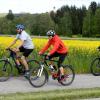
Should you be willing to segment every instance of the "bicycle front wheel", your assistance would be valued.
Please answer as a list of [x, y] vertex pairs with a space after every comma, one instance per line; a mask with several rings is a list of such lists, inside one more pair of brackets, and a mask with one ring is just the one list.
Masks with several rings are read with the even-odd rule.
[[11, 63], [6, 60], [0, 60], [0, 82], [7, 81], [10, 77], [12, 73], [12, 65], [10, 64]]
[[[44, 85], [48, 80], [48, 74], [45, 68], [41, 69], [41, 67], [40, 66], [36, 66], [38, 67], [34, 67], [32, 70], [31, 68], [29, 81], [32, 86], [36, 87], [40, 87]], [[42, 70], [43, 71], [41, 71], [41, 70]], [[41, 73], [41, 76], [40, 74]]]
[[75, 77], [75, 73], [71, 65], [65, 65], [64, 67], [63, 65], [64, 71], [64, 80], [60, 82], [61, 84], [65, 86], [70, 85], [73, 81]]
[[39, 72], [40, 74], [39, 70], [40, 72], [41, 68], [40, 65], [38, 61], [33, 59], [33, 60], [28, 61], [28, 64], [30, 68], [30, 73], [29, 82], [32, 86], [37, 87], [41, 87], [42, 86], [47, 82], [48, 78], [48, 74], [45, 68], [43, 68], [42, 72], [41, 70], [41, 75], [40, 77], [38, 74]]
[[100, 76], [100, 58], [95, 58], [92, 62], [90, 67], [91, 73], [95, 76]]

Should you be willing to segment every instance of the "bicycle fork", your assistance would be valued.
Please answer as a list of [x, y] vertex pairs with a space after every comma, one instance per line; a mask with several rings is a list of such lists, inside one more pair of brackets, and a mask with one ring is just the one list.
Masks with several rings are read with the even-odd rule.
[[41, 77], [41, 75], [43, 71], [44, 65], [43, 64], [39, 65], [41, 66], [39, 70], [38, 71], [37, 76], [40, 77]]

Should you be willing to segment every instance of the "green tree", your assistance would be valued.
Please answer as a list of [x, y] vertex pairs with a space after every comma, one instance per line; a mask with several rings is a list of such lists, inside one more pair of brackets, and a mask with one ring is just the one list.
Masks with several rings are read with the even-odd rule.
[[13, 20], [14, 18], [14, 13], [13, 15], [12, 10], [9, 10], [9, 12], [6, 17], [8, 20]]
[[68, 5], [64, 6], [61, 7], [61, 8], [56, 11], [54, 18], [55, 18], [54, 21], [56, 24], [59, 24], [60, 20], [65, 14], [65, 13], [69, 13], [70, 9]]
[[11, 21], [7, 20], [6, 18], [2, 18], [2, 20], [0, 17], [0, 26], [1, 24], [0, 28], [0, 32], [3, 34], [13, 34], [14, 31], [12, 31], [13, 29], [12, 25], [13, 25]]
[[92, 1], [89, 7], [91, 11], [91, 14], [95, 15], [95, 12], [97, 8], [97, 4], [94, 0], [93, 3]]
[[91, 10], [88, 10], [86, 17], [84, 19], [82, 32], [83, 36], [88, 36], [89, 37], [94, 36], [95, 32], [94, 29], [94, 17], [95, 16], [91, 15]]
[[96, 10], [95, 16], [94, 21], [95, 19], [94, 25], [94, 29], [97, 36], [98, 34], [100, 38], [100, 8]]
[[86, 11], [87, 11], [85, 6], [82, 6], [82, 8], [78, 8], [77, 11], [78, 22], [79, 24], [78, 29], [78, 33], [82, 35], [83, 22], [84, 18], [86, 15]]
[[31, 32], [32, 30], [32, 34], [33, 33], [36, 35], [45, 35], [46, 32], [50, 29], [54, 29], [54, 25], [55, 25], [50, 16], [49, 13], [43, 13], [45, 14], [41, 14], [37, 15], [34, 21], [32, 28]]
[[76, 34], [80, 34], [78, 33], [79, 31], [79, 23], [77, 14], [77, 10], [75, 6], [72, 6], [70, 10], [70, 12], [72, 23], [72, 33], [76, 35]]
[[67, 11], [61, 19], [59, 25], [60, 28], [58, 30], [59, 33], [64, 36], [68, 36], [66, 35], [71, 36], [72, 34], [72, 29], [71, 31], [72, 27], [71, 29], [72, 25], [70, 13], [67, 13]]

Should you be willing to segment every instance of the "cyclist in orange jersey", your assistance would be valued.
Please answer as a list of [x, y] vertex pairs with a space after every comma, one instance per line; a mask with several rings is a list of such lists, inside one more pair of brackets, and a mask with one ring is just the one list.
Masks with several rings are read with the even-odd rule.
[[64, 78], [64, 70], [62, 66], [61, 65], [65, 59], [66, 55], [67, 57], [68, 51], [68, 47], [66, 47], [60, 38], [55, 32], [54, 30], [50, 30], [46, 33], [49, 39], [48, 42], [42, 49], [39, 53], [40, 55], [44, 53], [45, 53], [46, 49], [47, 51], [49, 47], [52, 46], [53, 46], [52, 51], [51, 49], [49, 53], [48, 53], [46, 58], [48, 59], [52, 59], [54, 57], [59, 57], [58, 66], [59, 70], [58, 73], [60, 70], [60, 74], [61, 74], [59, 78], [59, 81], [62, 81]]

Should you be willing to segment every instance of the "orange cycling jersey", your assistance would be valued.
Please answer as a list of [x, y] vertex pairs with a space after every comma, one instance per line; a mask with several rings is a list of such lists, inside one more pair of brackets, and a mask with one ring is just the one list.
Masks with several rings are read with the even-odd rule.
[[50, 38], [47, 44], [47, 45], [39, 52], [44, 53], [52, 44], [53, 48], [50, 52], [49, 51], [50, 55], [51, 55], [55, 53], [56, 52], [62, 54], [69, 52], [68, 51], [68, 49], [61, 40], [58, 36], [59, 35], [55, 35], [51, 40]]

